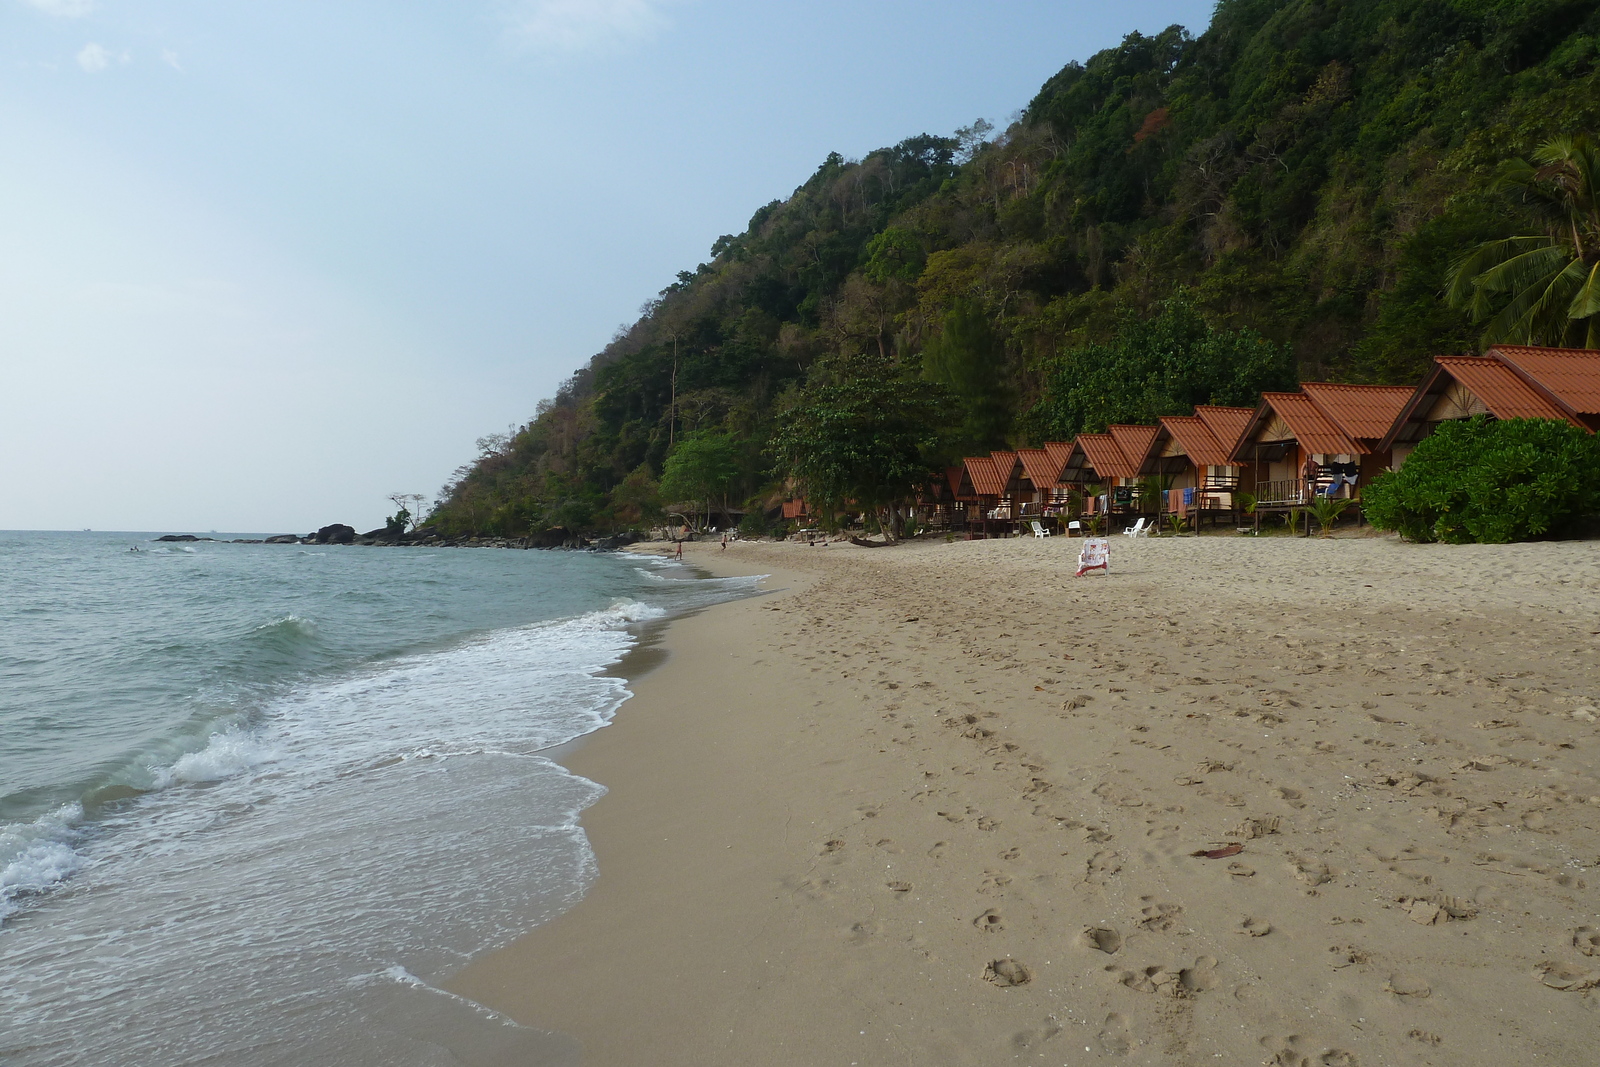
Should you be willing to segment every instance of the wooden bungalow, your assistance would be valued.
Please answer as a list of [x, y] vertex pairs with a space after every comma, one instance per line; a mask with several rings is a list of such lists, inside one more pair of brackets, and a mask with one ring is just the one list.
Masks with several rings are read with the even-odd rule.
[[1600, 351], [1502, 346], [1492, 346], [1484, 356], [1436, 356], [1431, 371], [1416, 388], [1379, 443], [1382, 448], [1393, 451], [1393, 465], [1398, 469], [1412, 448], [1441, 422], [1483, 415], [1496, 419], [1543, 418], [1560, 420], [1591, 431], [1600, 430]]
[[1303, 505], [1308, 502], [1308, 492], [1323, 489], [1335, 473], [1358, 470], [1359, 458], [1366, 450], [1338, 428], [1306, 393], [1268, 392], [1229, 453], [1234, 463], [1251, 465], [1258, 472], [1254, 490], [1258, 511], [1275, 511]]
[[1351, 495], [1359, 496], [1359, 489], [1392, 465], [1392, 450], [1381, 446], [1383, 439], [1414, 392], [1414, 388], [1401, 386], [1352, 385], [1332, 383], [1304, 383], [1301, 388], [1336, 427], [1363, 449], [1356, 462], [1356, 482]]
[[[1080, 434], [1074, 441], [1057, 479], [1060, 484], [1070, 487], [1100, 486], [1105, 499], [1103, 504], [1093, 499], [1086, 501], [1085, 514], [1092, 514], [1104, 510], [1114, 513], [1131, 511], [1134, 507], [1134, 488], [1143, 454], [1156, 431], [1155, 427], [1114, 426], [1103, 434]], [[1139, 450], [1133, 460], [1121, 449], [1118, 430], [1122, 440]]]
[[966, 504], [965, 524], [969, 539], [1006, 535], [1012, 532], [1014, 524], [1011, 513], [1013, 499], [1021, 490], [1021, 464], [1015, 453], [998, 451], [988, 456], [964, 458], [962, 464], [963, 473], [955, 495]]
[[1187, 515], [1194, 513], [1197, 521], [1208, 512], [1213, 519], [1225, 513], [1231, 522], [1237, 519], [1236, 493], [1241, 487], [1241, 472], [1248, 469], [1230, 460], [1230, 449], [1254, 414], [1254, 408], [1197, 407], [1195, 415], [1162, 417], [1138, 468], [1142, 476], [1164, 476], [1172, 481], [1162, 510]]
[[1023, 489], [1029, 493], [1029, 499], [1020, 502], [1019, 519], [1040, 519], [1054, 515], [1069, 500], [1070, 486], [1060, 481], [1060, 474], [1070, 447], [1064, 443], [1052, 442], [1039, 449], [1019, 449], [1017, 455], [1023, 469]]

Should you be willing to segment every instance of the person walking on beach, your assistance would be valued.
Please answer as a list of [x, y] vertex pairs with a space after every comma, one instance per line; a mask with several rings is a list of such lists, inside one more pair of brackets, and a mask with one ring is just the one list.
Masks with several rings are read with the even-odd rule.
[[724, 532], [721, 538], [721, 550], [725, 553], [728, 543], [728, 535]]
[[682, 540], [678, 540], [676, 543], [675, 559], [679, 560], [683, 559]]

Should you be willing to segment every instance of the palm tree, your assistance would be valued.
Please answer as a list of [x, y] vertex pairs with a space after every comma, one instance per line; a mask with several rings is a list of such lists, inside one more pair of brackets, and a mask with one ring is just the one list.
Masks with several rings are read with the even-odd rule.
[[1589, 135], [1554, 138], [1540, 145], [1531, 162], [1518, 158], [1504, 163], [1494, 183], [1495, 190], [1519, 194], [1543, 221], [1543, 232], [1490, 241], [1473, 248], [1452, 263], [1446, 296], [1452, 306], [1469, 309], [1476, 321], [1488, 320], [1482, 339], [1484, 346], [1501, 343], [1600, 348], [1600, 147]]

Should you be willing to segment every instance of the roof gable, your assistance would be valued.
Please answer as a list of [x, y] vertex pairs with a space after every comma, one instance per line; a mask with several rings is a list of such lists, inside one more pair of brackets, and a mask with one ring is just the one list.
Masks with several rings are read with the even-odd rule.
[[1127, 473], [1131, 465], [1110, 433], [1096, 434], [1081, 434], [1077, 439], [1078, 446], [1082, 451], [1086, 460], [1086, 466], [1092, 470], [1095, 477], [1100, 480], [1121, 477], [1132, 477], [1132, 473]]
[[[1367, 454], [1370, 450], [1342, 433], [1304, 393], [1263, 392], [1263, 403], [1232, 454], [1238, 455], [1252, 443], [1264, 443], [1294, 440], [1304, 452], [1316, 454]], [[1282, 428], [1273, 428], [1280, 423]]]
[[1064, 461], [1058, 462], [1052, 459], [1050, 452], [1045, 447], [1036, 449], [1019, 449], [1016, 454], [1022, 466], [1024, 475], [1032, 484], [1034, 488], [1043, 490], [1056, 488]]
[[1600, 350], [1544, 348], [1524, 346], [1492, 346], [1488, 354], [1499, 359], [1576, 413], [1584, 415], [1600, 415]]
[[1302, 384], [1301, 388], [1335, 427], [1351, 438], [1370, 444], [1375, 443], [1386, 435], [1415, 392], [1414, 386], [1353, 385], [1319, 382]]
[[1205, 421], [1197, 415], [1163, 417], [1160, 422], [1172, 439], [1177, 451], [1186, 456], [1194, 466], [1224, 466], [1229, 464], [1228, 448], [1217, 439]]
[[970, 485], [972, 491], [975, 495], [998, 497], [1006, 494], [1006, 479], [997, 472], [994, 460], [988, 456], [981, 457], [965, 457], [963, 463], [967, 477], [963, 479], [963, 487]]
[[1194, 407], [1194, 415], [1203, 421], [1230, 460], [1235, 447], [1251, 424], [1256, 412], [1256, 408], [1208, 405]]
[[1119, 424], [1108, 427], [1108, 433], [1115, 443], [1123, 459], [1122, 467], [1113, 472], [1113, 476], [1124, 478], [1136, 478], [1159, 431], [1157, 426]]

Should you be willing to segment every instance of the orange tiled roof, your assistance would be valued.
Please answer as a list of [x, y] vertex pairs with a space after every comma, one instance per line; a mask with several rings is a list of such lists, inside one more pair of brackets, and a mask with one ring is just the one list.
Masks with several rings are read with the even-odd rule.
[[963, 496], [961, 491], [964, 472], [964, 467], [958, 465], [945, 468], [945, 479], [949, 486], [952, 496], [958, 501], [970, 501], [976, 499], [970, 496]]
[[1073, 442], [1054, 442], [1046, 441], [1043, 446], [1056, 473], [1057, 484], [1062, 484], [1060, 476], [1073, 452]]
[[1199, 466], [1225, 466], [1231, 464], [1228, 456], [1231, 440], [1226, 445], [1219, 442], [1206, 422], [1198, 416], [1171, 416], [1160, 418], [1161, 425], [1182, 450], [1192, 464]]
[[1116, 443], [1120, 452], [1125, 458], [1124, 469], [1114, 472], [1114, 477], [1133, 478], [1137, 477], [1152, 443], [1159, 432], [1158, 426], [1150, 426], [1119, 424], [1108, 427], [1108, 433]]
[[1497, 345], [1490, 348], [1488, 354], [1501, 360], [1576, 413], [1584, 415], [1600, 415], [1600, 350], [1547, 348]]
[[1061, 470], [1065, 460], [1055, 462], [1046, 448], [1037, 449], [1019, 449], [1016, 454], [1022, 464], [1024, 474], [1036, 489], [1046, 490], [1055, 488], [1058, 484]]
[[988, 455], [981, 457], [966, 457], [963, 461], [968, 477], [975, 492], [981, 496], [1002, 496], [1006, 494], [1006, 487], [1009, 469], [1004, 476], [997, 471], [994, 459]]
[[1136, 476], [1129, 470], [1135, 470], [1120, 449], [1114, 437], [1110, 433], [1100, 434], [1081, 434], [1077, 439], [1077, 446], [1083, 453], [1088, 467], [1092, 469], [1098, 479]]
[[1202, 420], [1231, 459], [1233, 450], [1253, 421], [1256, 408], [1204, 405], [1195, 407], [1194, 415]]
[[[1263, 394], [1263, 402], [1253, 418], [1248, 434], [1257, 435], [1268, 423], [1270, 413], [1274, 413], [1286, 423], [1292, 437], [1305, 452], [1325, 454], [1365, 454], [1368, 450], [1342, 433], [1321, 411], [1308, 396], [1302, 393], [1270, 392]], [[1238, 455], [1247, 443], [1242, 437], [1233, 454]]]
[[1384, 437], [1415, 392], [1415, 388], [1410, 386], [1353, 385], [1320, 382], [1302, 384], [1301, 389], [1333, 424], [1347, 436], [1371, 444]]
[[1436, 364], [1473, 394], [1499, 419], [1524, 418], [1544, 418], [1568, 420], [1568, 416], [1556, 403], [1534, 386], [1530, 385], [1512, 369], [1497, 359], [1474, 356], [1435, 357]]

